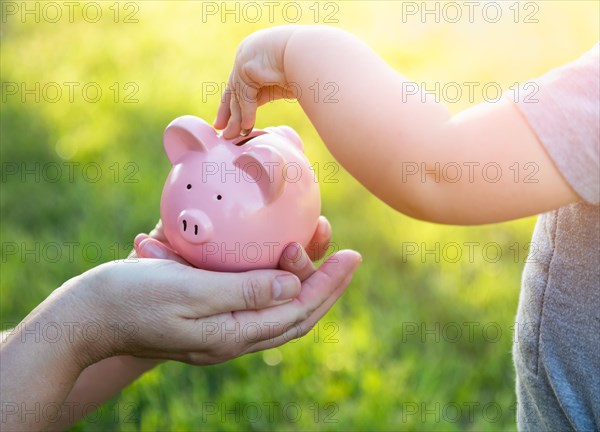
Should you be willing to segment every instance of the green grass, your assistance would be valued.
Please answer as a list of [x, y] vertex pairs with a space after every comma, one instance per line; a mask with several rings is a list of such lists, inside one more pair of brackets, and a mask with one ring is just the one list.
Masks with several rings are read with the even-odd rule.
[[[514, 374], [510, 352], [513, 326], [525, 249], [536, 218], [475, 228], [447, 227], [416, 221], [391, 211], [341, 169], [334, 183], [322, 183], [323, 212], [332, 222], [336, 245], [361, 251], [364, 261], [346, 294], [307, 337], [269, 352], [252, 354], [218, 366], [197, 367], [171, 362], [151, 371], [73, 429], [83, 431], [126, 430], [514, 430]], [[2, 194], [0, 199], [2, 222], [1, 318], [3, 325], [19, 321], [61, 283], [103, 262], [126, 256], [135, 233], [148, 231], [157, 220], [160, 195], [169, 166], [161, 144], [162, 129], [174, 117], [189, 113], [213, 120], [219, 96], [203, 94], [207, 83], [222, 83], [227, 77], [237, 44], [245, 35], [266, 25], [264, 20], [254, 24], [213, 19], [201, 22], [201, 2], [139, 2], [138, 23], [112, 22], [111, 3], [100, 3], [104, 16], [96, 25], [76, 17], [75, 23], [24, 23], [10, 18], [2, 26], [2, 83], [59, 83], [64, 94], [58, 103], [8, 95], [3, 87], [1, 121]], [[576, 57], [598, 38], [598, 3], [540, 2], [539, 24], [527, 25], [504, 20], [498, 24], [401, 24], [398, 3], [341, 2], [337, 14], [339, 25], [361, 36], [397, 68], [416, 81], [496, 81], [507, 87]], [[282, 101], [260, 109], [258, 127], [288, 123], [303, 136], [309, 158], [322, 166], [332, 160], [296, 103]], [[88, 82], [98, 83], [104, 94], [97, 103], [86, 103], [79, 90]], [[446, 255], [407, 255], [408, 248], [424, 243], [429, 250], [438, 243]], [[498, 244], [504, 254], [497, 262], [481, 251]], [[21, 179], [21, 166], [38, 167], [39, 182], [32, 173]], [[65, 82], [80, 82], [70, 103]], [[473, 261], [468, 258], [465, 242], [477, 242]], [[462, 258], [452, 263], [454, 243], [461, 245]], [[85, 179], [82, 170], [92, 179], [98, 166], [102, 173], [96, 183]], [[310, 22], [309, 4], [304, 4], [302, 22]], [[134, 88], [137, 103], [122, 103]], [[116, 103], [111, 87], [116, 81], [121, 89]], [[451, 107], [454, 112], [470, 104], [464, 99]], [[67, 176], [68, 163], [75, 163], [73, 182]], [[51, 181], [58, 165], [64, 171], [57, 182]], [[73, 256], [68, 256], [68, 242], [77, 242]]]

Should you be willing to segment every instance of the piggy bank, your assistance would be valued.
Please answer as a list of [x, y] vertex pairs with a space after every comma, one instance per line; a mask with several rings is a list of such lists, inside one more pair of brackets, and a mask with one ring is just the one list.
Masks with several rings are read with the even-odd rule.
[[286, 126], [273, 127], [254, 131], [248, 135], [231, 140], [225, 139], [203, 120], [194, 116], [183, 116], [172, 121], [165, 130], [163, 139], [166, 152], [172, 166], [163, 190], [160, 211], [165, 234], [172, 248], [197, 268], [218, 271], [241, 271], [264, 268], [275, 268], [286, 245], [296, 241], [306, 247], [316, 229], [320, 212], [320, 192], [313, 170], [304, 154], [302, 141], [294, 130]]

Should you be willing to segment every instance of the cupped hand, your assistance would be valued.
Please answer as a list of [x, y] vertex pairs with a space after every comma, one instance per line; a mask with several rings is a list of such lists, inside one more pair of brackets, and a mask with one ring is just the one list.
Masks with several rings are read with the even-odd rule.
[[[82, 275], [79, 286], [84, 287], [73, 291], [78, 305], [84, 310], [87, 318], [100, 321], [109, 334], [113, 327], [130, 330], [87, 347], [87, 362], [92, 363], [106, 357], [125, 354], [148, 358], [176, 360], [198, 365], [218, 363], [255, 351], [278, 346], [307, 333], [344, 292], [361, 260], [357, 252], [346, 250], [332, 255], [316, 271], [310, 258], [319, 258], [325, 251], [317, 246], [312, 257], [298, 244], [290, 244], [281, 257], [279, 270], [259, 270], [237, 273], [223, 273], [200, 270], [186, 264], [168, 247], [159, 225], [150, 238], [139, 238], [136, 247], [144, 256], [148, 249], [144, 244], [161, 245], [166, 255], [161, 259], [142, 258], [104, 264]], [[329, 242], [330, 234], [329, 224], [323, 218], [312, 242], [322, 245]]]

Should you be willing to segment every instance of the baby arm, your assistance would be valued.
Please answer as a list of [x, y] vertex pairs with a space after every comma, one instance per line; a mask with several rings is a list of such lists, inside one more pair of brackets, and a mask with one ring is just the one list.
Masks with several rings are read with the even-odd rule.
[[[495, 103], [480, 103], [452, 117], [443, 103], [406, 92], [415, 87], [387, 64], [365, 44], [347, 32], [329, 27], [288, 26], [269, 29], [252, 34], [240, 45], [229, 84], [235, 91], [226, 97], [220, 108], [215, 125], [227, 135], [237, 135], [241, 130], [253, 127], [256, 107], [269, 100], [289, 95], [291, 89], [297, 89], [298, 101], [334, 157], [359, 181], [373, 193], [395, 209], [410, 216], [434, 222], [454, 224], [474, 224], [498, 222], [543, 212], [578, 200], [513, 102], [505, 98]], [[334, 103], [325, 103], [323, 98], [315, 98], [311, 88], [317, 81], [320, 86], [332, 82], [337, 90]], [[462, 171], [457, 179], [457, 165]], [[526, 183], [524, 176], [532, 174]]]

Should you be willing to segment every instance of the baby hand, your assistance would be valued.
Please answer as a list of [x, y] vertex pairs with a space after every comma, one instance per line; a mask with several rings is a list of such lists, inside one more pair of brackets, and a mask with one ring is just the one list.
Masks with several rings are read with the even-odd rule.
[[224, 129], [223, 136], [228, 139], [241, 135], [247, 135], [254, 127], [257, 107], [270, 101], [283, 98], [295, 98], [294, 89], [287, 88], [287, 82], [284, 69], [284, 55], [287, 42], [298, 26], [282, 26], [261, 30], [251, 34], [243, 40], [238, 48], [232, 71], [230, 75], [226, 89], [222, 98], [214, 124], [215, 129]]

